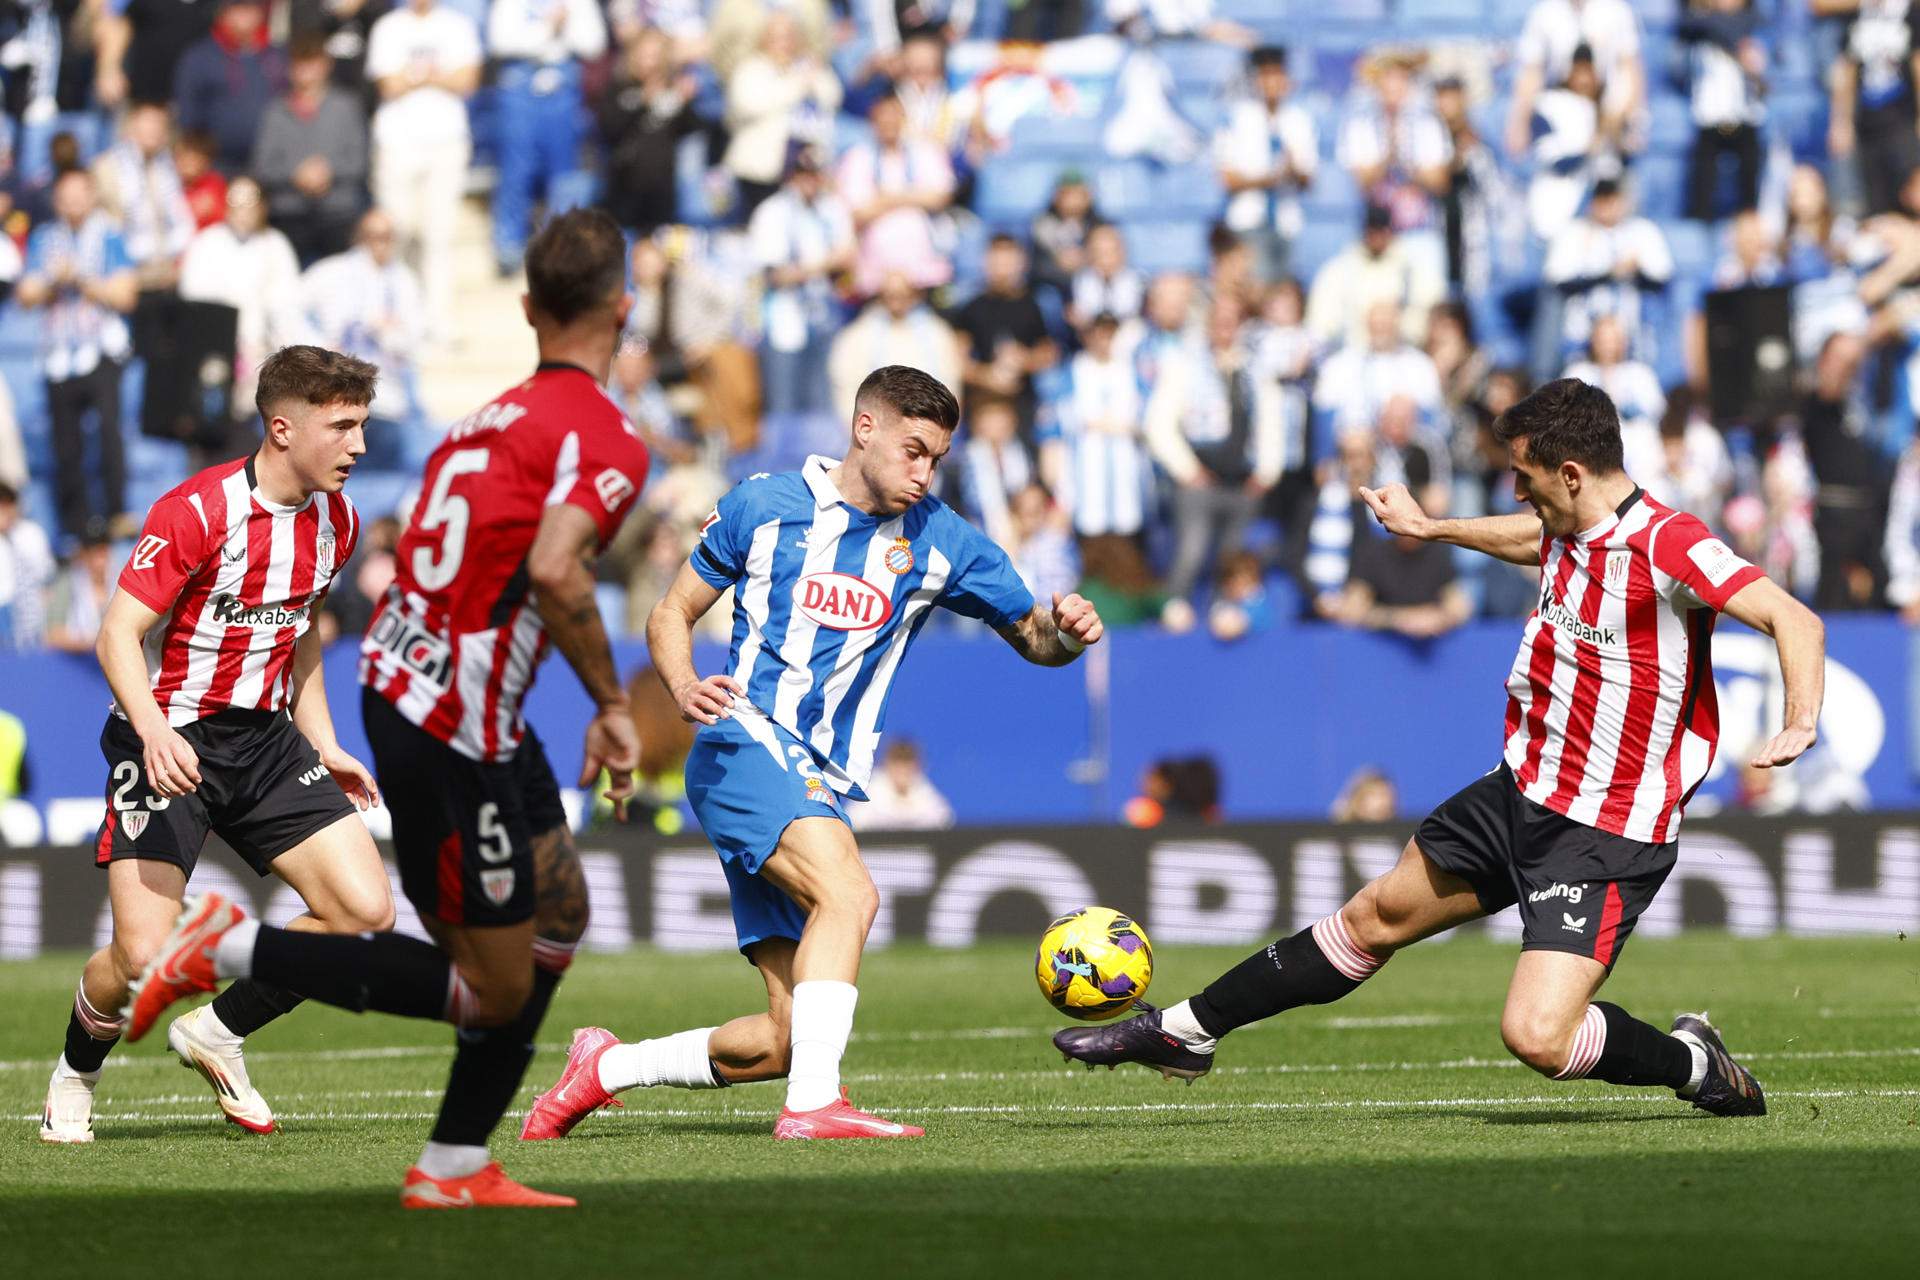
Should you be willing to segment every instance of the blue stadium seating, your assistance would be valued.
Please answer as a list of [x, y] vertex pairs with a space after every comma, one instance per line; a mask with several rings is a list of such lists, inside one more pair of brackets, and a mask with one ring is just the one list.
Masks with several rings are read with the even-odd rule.
[[1200, 272], [1207, 264], [1206, 231], [1204, 224], [1191, 221], [1172, 222], [1133, 222], [1124, 227], [1130, 263], [1147, 276], [1167, 271]]
[[1154, 47], [1156, 54], [1172, 75], [1177, 89], [1184, 93], [1196, 89], [1216, 91], [1224, 88], [1240, 76], [1244, 67], [1245, 54], [1232, 46], [1202, 41], [1183, 41], [1163, 41]]
[[1675, 263], [1677, 277], [1710, 278], [1718, 253], [1715, 235], [1706, 224], [1682, 220], [1662, 220], [1660, 226], [1669, 243]]
[[1682, 217], [1684, 211], [1687, 162], [1683, 155], [1666, 155], [1650, 154], [1637, 161], [1633, 171], [1637, 206], [1642, 213], [1657, 220], [1663, 220]]
[[1649, 151], [1654, 153], [1683, 154], [1691, 147], [1695, 133], [1689, 101], [1685, 98], [1669, 93], [1655, 93], [1650, 95], [1649, 106], [1650, 122]]
[[1355, 224], [1348, 220], [1332, 222], [1315, 219], [1307, 222], [1291, 245], [1291, 273], [1303, 282], [1309, 283], [1323, 265], [1356, 239]]
[[1081, 116], [1064, 118], [1051, 116], [1035, 115], [1015, 120], [1009, 140], [1010, 153], [1023, 158], [1057, 158], [1081, 161], [1101, 153], [1103, 124], [1099, 119]]
[[1055, 161], [1031, 161], [999, 157], [981, 168], [978, 177], [975, 207], [981, 218], [993, 226], [1024, 229], [1030, 220], [1047, 205], [1059, 173], [1068, 166]]

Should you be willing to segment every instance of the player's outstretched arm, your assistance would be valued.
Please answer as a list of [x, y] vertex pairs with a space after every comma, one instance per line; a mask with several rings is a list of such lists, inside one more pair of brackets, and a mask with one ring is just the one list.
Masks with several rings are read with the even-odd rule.
[[323, 765], [359, 809], [368, 810], [380, 804], [377, 784], [370, 770], [341, 747], [338, 741], [324, 687], [323, 647], [316, 628], [310, 627], [296, 643], [291, 684], [292, 718], [296, 727], [315, 749]]
[[628, 700], [616, 672], [607, 634], [594, 594], [594, 580], [589, 565], [599, 546], [599, 530], [591, 514], [567, 502], [547, 507], [527, 559], [533, 604], [553, 642], [578, 677], [598, 709], [586, 732], [581, 787], [589, 786], [604, 769], [611, 775], [607, 796], [621, 816], [634, 787], [633, 770], [638, 765], [639, 743]]
[[667, 593], [648, 615], [647, 634], [650, 656], [656, 674], [688, 722], [709, 725], [729, 716], [734, 695], [746, 692], [732, 677], [720, 673], [701, 681], [692, 662], [692, 628], [718, 600], [723, 591], [708, 583], [688, 564], [683, 565]]
[[1466, 519], [1434, 519], [1428, 516], [1403, 484], [1392, 484], [1377, 490], [1362, 487], [1359, 493], [1383, 527], [1393, 534], [1458, 545], [1516, 564], [1537, 567], [1541, 562], [1542, 525], [1536, 515], [1524, 512]]
[[1762, 576], [1744, 586], [1728, 600], [1723, 612], [1775, 640], [1784, 689], [1784, 716], [1782, 729], [1758, 749], [1750, 763], [1758, 769], [1787, 765], [1814, 745], [1824, 693], [1824, 624], [1817, 615], [1768, 578]]
[[1055, 593], [1052, 610], [1037, 602], [1027, 615], [997, 632], [1027, 661], [1044, 666], [1063, 666], [1074, 661], [1087, 646], [1097, 642], [1104, 633], [1104, 626], [1091, 603], [1076, 593], [1064, 597]]
[[145, 637], [162, 615], [123, 589], [115, 589], [104, 613], [96, 642], [96, 654], [117, 704], [141, 740], [149, 785], [156, 794], [169, 798], [193, 792], [201, 780], [196, 751], [168, 722], [151, 691], [143, 646]]

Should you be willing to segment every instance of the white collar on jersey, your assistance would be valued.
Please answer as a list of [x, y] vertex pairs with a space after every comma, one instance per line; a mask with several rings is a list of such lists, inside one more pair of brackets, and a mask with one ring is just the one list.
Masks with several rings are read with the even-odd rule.
[[822, 455], [809, 455], [802, 467], [802, 474], [819, 507], [828, 508], [846, 501], [828, 476], [828, 471], [841, 465], [841, 461]]

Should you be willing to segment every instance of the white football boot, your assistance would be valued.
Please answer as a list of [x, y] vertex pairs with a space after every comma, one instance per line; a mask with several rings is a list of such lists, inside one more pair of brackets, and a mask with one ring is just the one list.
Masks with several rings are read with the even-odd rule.
[[51, 1079], [43, 1109], [40, 1138], [43, 1142], [65, 1144], [93, 1143], [92, 1116], [94, 1090], [99, 1080], [99, 1072], [84, 1074], [71, 1071], [62, 1057], [57, 1063]]
[[276, 1130], [272, 1111], [258, 1092], [250, 1084], [239, 1044], [211, 1025], [211, 1006], [201, 1006], [174, 1020], [168, 1030], [168, 1044], [183, 1065], [198, 1072], [213, 1088], [218, 1102], [228, 1121], [253, 1133], [268, 1134]]

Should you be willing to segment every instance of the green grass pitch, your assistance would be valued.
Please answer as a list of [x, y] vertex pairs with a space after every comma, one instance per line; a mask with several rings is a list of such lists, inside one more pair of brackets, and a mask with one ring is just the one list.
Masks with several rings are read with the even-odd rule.
[[[253, 1039], [253, 1079], [281, 1114], [283, 1132], [260, 1139], [223, 1126], [202, 1082], [165, 1055], [163, 1034], [117, 1050], [102, 1084], [92, 1147], [42, 1147], [37, 1112], [63, 1029], [78, 956], [1, 966], [0, 1266], [8, 1276], [539, 1276], [1200, 1276], [1914, 1274], [1920, 1244], [1920, 939], [1744, 940], [1702, 935], [1632, 942], [1607, 995], [1652, 1021], [1704, 1005], [1768, 1087], [1772, 1114], [1760, 1120], [1711, 1120], [1658, 1091], [1547, 1082], [1507, 1060], [1496, 1027], [1513, 949], [1466, 937], [1410, 951], [1340, 1006], [1297, 1011], [1231, 1038], [1214, 1073], [1190, 1089], [1140, 1070], [1069, 1072], [1046, 1041], [1060, 1022], [1032, 988], [1030, 948], [999, 943], [960, 953], [901, 947], [870, 958], [847, 1070], [855, 1101], [929, 1128], [920, 1142], [772, 1143], [778, 1085], [702, 1093], [638, 1090], [561, 1142], [519, 1145], [511, 1119], [493, 1143], [509, 1170], [534, 1185], [579, 1196], [578, 1211], [408, 1214], [397, 1209], [398, 1180], [424, 1141], [448, 1059], [446, 1028], [306, 1006]], [[583, 958], [562, 989], [521, 1102], [554, 1078], [570, 1028], [599, 1021], [628, 1039], [706, 1024], [753, 1008], [758, 980], [736, 956], [641, 953]], [[1235, 951], [1162, 947], [1153, 995], [1171, 1002], [1240, 957]]]

